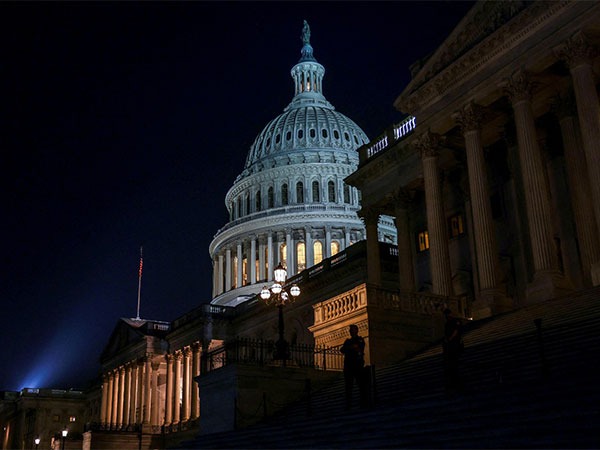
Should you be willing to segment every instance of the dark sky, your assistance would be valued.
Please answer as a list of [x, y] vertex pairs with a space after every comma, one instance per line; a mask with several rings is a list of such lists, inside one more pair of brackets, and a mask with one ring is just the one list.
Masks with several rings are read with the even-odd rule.
[[139, 247], [144, 244], [144, 263], [141, 318], [172, 320], [211, 298], [212, 269], [207, 247], [218, 229], [228, 221], [223, 198], [242, 168], [251, 144], [269, 120], [281, 113], [294, 94], [290, 70], [300, 57], [302, 20], [310, 22], [315, 59], [325, 66], [324, 95], [338, 110], [353, 119], [372, 139], [402, 117], [391, 104], [409, 81], [409, 65], [434, 50], [464, 15], [472, 2], [181, 2], [85, 2], [0, 2], [0, 116], [1, 180], [2, 186], [0, 294], [2, 322], [0, 328], [0, 391], [28, 387], [81, 387], [97, 374], [99, 356], [119, 317], [136, 317]]

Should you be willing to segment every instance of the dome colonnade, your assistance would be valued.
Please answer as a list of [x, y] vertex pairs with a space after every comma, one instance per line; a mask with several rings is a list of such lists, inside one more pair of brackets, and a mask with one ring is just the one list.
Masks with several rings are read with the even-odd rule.
[[[296, 92], [291, 102], [282, 113], [268, 123], [252, 144], [243, 169], [226, 196], [225, 203], [229, 213], [229, 223], [218, 231], [209, 248], [213, 264], [213, 304], [234, 306], [256, 295], [262, 286], [257, 284], [273, 280], [273, 268], [280, 263], [285, 265], [291, 277], [365, 238], [365, 226], [356, 213], [360, 208], [359, 191], [343, 181], [358, 167], [357, 148], [368, 142], [367, 136], [352, 120], [335, 110], [321, 92], [325, 68], [315, 60], [310, 42], [310, 30], [305, 22], [300, 62], [290, 70]], [[391, 241], [395, 241], [395, 228], [389, 225], [387, 231]]]

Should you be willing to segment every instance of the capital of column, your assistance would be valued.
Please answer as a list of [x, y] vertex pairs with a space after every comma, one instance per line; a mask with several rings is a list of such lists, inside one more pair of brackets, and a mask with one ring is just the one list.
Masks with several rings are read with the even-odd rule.
[[461, 109], [453, 113], [452, 117], [454, 120], [460, 127], [463, 134], [467, 133], [467, 132], [481, 129], [483, 120], [485, 119], [485, 108], [482, 106], [473, 102], [470, 102]]
[[174, 358], [173, 354], [166, 354], [165, 357], [167, 363], [169, 364], [173, 362]]
[[526, 100], [531, 100], [532, 83], [529, 74], [522, 69], [519, 69], [510, 76], [504, 79], [500, 84], [500, 86], [513, 104]]
[[186, 357], [190, 357], [192, 354], [192, 349], [188, 346], [186, 346], [182, 351], [183, 356]]
[[577, 67], [584, 64], [591, 64], [593, 59], [598, 55], [598, 48], [591, 44], [583, 32], [579, 31], [568, 39], [562, 44], [554, 48], [553, 51], [558, 58], [566, 62], [570, 69]]
[[202, 347], [201, 343], [197, 341], [191, 344], [191, 348], [193, 352], [193, 353], [197, 353], [201, 351]]
[[431, 158], [435, 158], [439, 155], [439, 151], [444, 139], [441, 135], [432, 132], [428, 129], [414, 140], [412, 145], [420, 154], [423, 159]]
[[181, 361], [183, 357], [183, 352], [182, 350], [178, 350], [174, 352], [173, 356], [176, 361]]

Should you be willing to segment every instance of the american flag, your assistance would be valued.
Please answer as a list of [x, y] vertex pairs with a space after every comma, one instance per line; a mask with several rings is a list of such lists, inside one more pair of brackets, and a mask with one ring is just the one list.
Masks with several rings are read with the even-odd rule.
[[143, 247], [140, 247], [140, 255], [139, 270], [138, 275], [141, 280], [142, 275], [143, 263], [143, 253], [142, 251]]

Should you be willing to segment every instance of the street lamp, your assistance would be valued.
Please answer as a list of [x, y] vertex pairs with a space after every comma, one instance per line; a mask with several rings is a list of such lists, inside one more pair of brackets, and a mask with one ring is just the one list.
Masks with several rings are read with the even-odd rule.
[[62, 430], [62, 450], [66, 449], [65, 448], [65, 441], [68, 434], [68, 431], [66, 427]]
[[40, 442], [40, 438], [38, 437], [37, 436], [34, 440], [36, 450], [38, 449]]
[[289, 288], [289, 292], [283, 287], [287, 278], [287, 272], [280, 262], [274, 270], [274, 274], [275, 282], [269, 289], [266, 285], [261, 291], [260, 296], [267, 304], [274, 304], [278, 307], [279, 313], [279, 320], [278, 324], [279, 338], [275, 345], [274, 360], [289, 360], [289, 347], [284, 338], [283, 306], [288, 303], [291, 303], [296, 297], [300, 295], [300, 289], [295, 283]]

